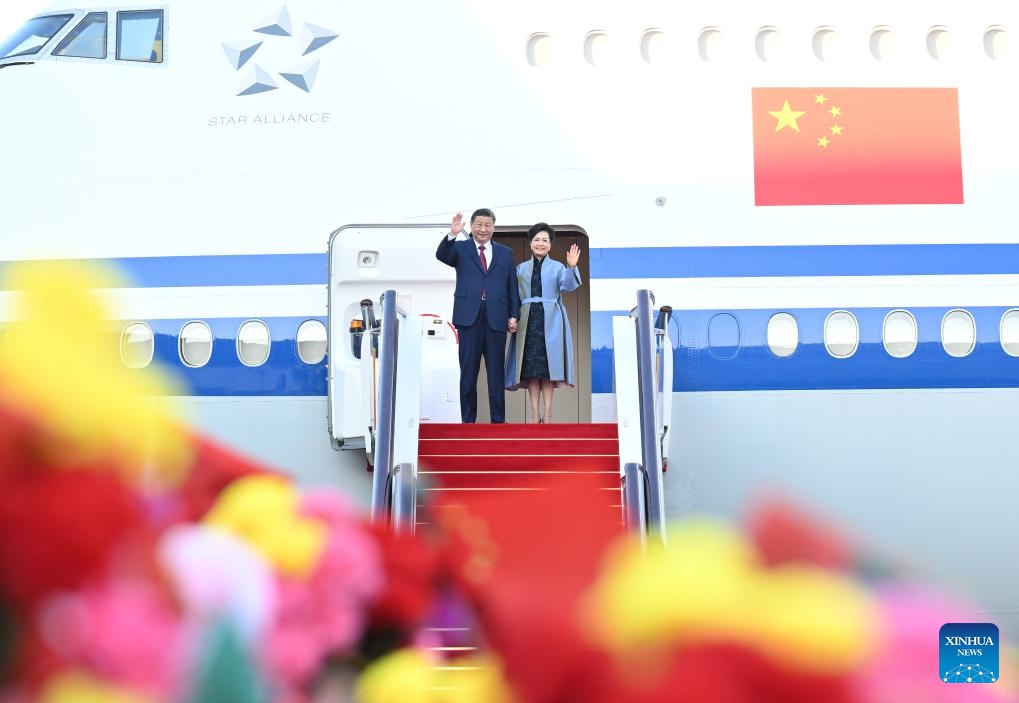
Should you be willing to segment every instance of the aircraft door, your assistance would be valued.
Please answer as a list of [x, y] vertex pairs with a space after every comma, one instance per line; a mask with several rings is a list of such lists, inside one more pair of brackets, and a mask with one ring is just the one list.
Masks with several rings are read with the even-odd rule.
[[398, 293], [398, 306], [405, 314], [426, 317], [422, 338], [421, 422], [459, 422], [459, 369], [456, 332], [449, 322], [452, 311], [455, 271], [434, 258], [436, 247], [448, 231], [448, 224], [424, 225], [354, 225], [342, 227], [331, 235], [329, 250], [328, 302], [329, 322], [328, 380], [330, 437], [334, 448], [364, 448], [372, 419], [373, 398], [370, 391], [372, 374], [368, 343], [364, 344], [361, 336], [352, 332], [352, 321], [362, 321], [361, 301], [365, 299], [374, 302], [376, 316], [380, 315], [379, 300], [384, 290], [393, 289]]

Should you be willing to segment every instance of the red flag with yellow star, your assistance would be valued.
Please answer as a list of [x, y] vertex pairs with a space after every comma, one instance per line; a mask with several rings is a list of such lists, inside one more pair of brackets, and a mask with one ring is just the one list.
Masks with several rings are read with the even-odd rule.
[[755, 202], [756, 206], [788, 205], [830, 205], [963, 203], [963, 195], [958, 96], [955, 88], [753, 88], [752, 93], [754, 141]]

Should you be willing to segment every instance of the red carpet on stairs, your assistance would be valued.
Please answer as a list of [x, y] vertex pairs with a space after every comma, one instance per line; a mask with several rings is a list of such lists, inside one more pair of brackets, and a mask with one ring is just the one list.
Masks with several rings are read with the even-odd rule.
[[538, 490], [551, 475], [565, 476], [583, 474], [596, 475], [597, 490], [604, 495], [606, 508], [619, 509], [619, 465], [617, 427], [615, 423], [574, 424], [421, 424], [419, 435], [419, 496], [423, 502], [455, 491], [462, 500], [480, 492]]

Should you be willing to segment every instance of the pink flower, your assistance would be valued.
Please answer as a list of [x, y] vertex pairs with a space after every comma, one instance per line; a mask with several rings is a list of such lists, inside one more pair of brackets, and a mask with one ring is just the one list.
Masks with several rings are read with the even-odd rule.
[[262, 635], [275, 613], [275, 588], [274, 577], [266, 560], [242, 539], [230, 533], [203, 525], [180, 525], [172, 528], [162, 535], [158, 550], [159, 558], [185, 611], [200, 626], [222, 616], [228, 616], [246, 641], [254, 641]]
[[173, 700], [180, 691], [178, 687], [185, 678], [189, 651], [184, 629], [170, 606], [155, 588], [146, 583], [122, 581], [87, 590], [54, 596], [40, 608], [40, 629], [47, 644], [70, 665], [86, 669], [102, 679], [139, 691], [159, 701]]
[[328, 527], [327, 543], [318, 563], [307, 580], [277, 576], [277, 613], [275, 625], [268, 639], [266, 653], [272, 670], [280, 680], [294, 686], [306, 686], [319, 670], [327, 656], [351, 652], [363, 633], [370, 604], [383, 587], [382, 563], [376, 544], [357, 518], [353, 510], [340, 494], [318, 489], [302, 498], [301, 515], [319, 520]]

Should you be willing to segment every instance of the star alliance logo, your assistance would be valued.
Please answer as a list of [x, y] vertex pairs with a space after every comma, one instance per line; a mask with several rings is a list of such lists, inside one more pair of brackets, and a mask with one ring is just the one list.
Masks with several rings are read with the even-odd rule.
[[305, 92], [311, 92], [317, 76], [320, 60], [317, 56], [310, 56], [339, 36], [335, 31], [310, 23], [302, 23], [296, 33], [288, 9], [284, 6], [257, 25], [252, 31], [260, 36], [238, 41], [224, 42], [222, 45], [231, 66], [238, 72], [247, 67], [237, 96], [251, 95], [277, 90], [283, 80]]

